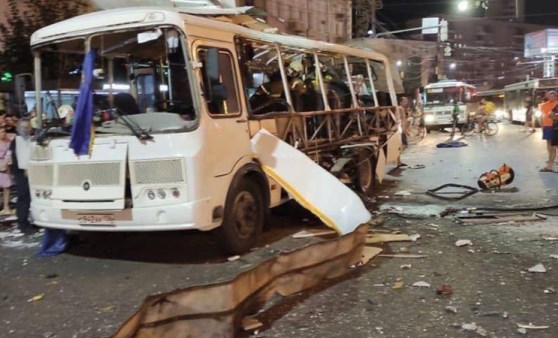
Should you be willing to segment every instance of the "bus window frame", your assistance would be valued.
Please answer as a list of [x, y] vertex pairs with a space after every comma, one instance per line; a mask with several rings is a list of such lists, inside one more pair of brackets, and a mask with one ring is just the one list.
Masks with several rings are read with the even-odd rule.
[[[241, 116], [243, 112], [243, 107], [239, 91], [239, 86], [238, 82], [239, 78], [235, 61], [236, 57], [232, 50], [227, 46], [222, 45], [218, 43], [211, 45], [207, 43], [196, 44], [194, 41], [193, 46], [194, 46], [193, 50], [194, 62], [201, 64], [203, 63], [199, 53], [202, 49], [206, 51], [212, 48], [216, 48], [221, 56], [222, 52], [228, 56], [229, 56], [232, 79], [234, 85], [237, 110], [234, 114], [228, 113], [229, 114], [221, 113], [212, 113], [209, 107], [210, 101], [207, 101], [207, 87], [206, 78], [203, 65], [198, 68], [199, 84], [201, 88], [200, 99], [204, 104], [204, 108], [209, 116], [214, 119], [233, 118], [237, 118]], [[220, 65], [220, 73], [222, 76], [222, 68]], [[231, 97], [231, 93], [227, 93], [227, 97]]]

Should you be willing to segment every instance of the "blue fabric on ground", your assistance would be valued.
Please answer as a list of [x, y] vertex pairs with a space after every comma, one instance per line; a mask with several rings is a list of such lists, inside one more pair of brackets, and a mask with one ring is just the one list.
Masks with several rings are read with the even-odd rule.
[[437, 148], [455, 148], [467, 146], [467, 143], [459, 141], [447, 141], [449, 142], [444, 142], [437, 145]]
[[39, 257], [48, 257], [57, 255], [63, 253], [66, 249], [69, 243], [67, 232], [64, 230], [50, 229], [46, 229], [41, 239], [41, 247], [39, 253], [36, 255]]

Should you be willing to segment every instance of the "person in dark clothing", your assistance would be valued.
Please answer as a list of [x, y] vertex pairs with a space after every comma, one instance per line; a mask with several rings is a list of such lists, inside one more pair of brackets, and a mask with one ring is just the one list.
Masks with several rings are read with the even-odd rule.
[[18, 227], [21, 232], [25, 234], [32, 234], [38, 231], [29, 221], [29, 212], [31, 200], [29, 183], [27, 175], [27, 169], [30, 153], [30, 147], [32, 128], [28, 119], [21, 119], [18, 123], [18, 135], [12, 142], [10, 147], [12, 155], [11, 172], [14, 176], [17, 193], [17, 200], [16, 213], [18, 220]]

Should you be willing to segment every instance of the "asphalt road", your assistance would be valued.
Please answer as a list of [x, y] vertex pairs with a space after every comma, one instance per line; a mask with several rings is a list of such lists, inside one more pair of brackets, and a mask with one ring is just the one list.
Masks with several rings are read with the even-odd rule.
[[[277, 337], [469, 337], [485, 334], [491, 337], [517, 337], [518, 323], [550, 326], [545, 329], [527, 331], [529, 335], [540, 337], [558, 337], [558, 298], [552, 290], [558, 290], [557, 266], [558, 242], [543, 239], [558, 236], [558, 228], [554, 216], [545, 221], [516, 224], [465, 226], [456, 224], [452, 218], [429, 217], [448, 207], [498, 206], [511, 207], [557, 203], [558, 174], [537, 172], [545, 160], [545, 146], [538, 133], [523, 134], [517, 126], [501, 125], [500, 133], [492, 137], [475, 135], [466, 139], [467, 148], [439, 149], [434, 146], [446, 139], [448, 134], [432, 132], [424, 141], [405, 150], [403, 161], [411, 165], [424, 164], [424, 169], [394, 169], [375, 195], [388, 197], [378, 198], [371, 208], [385, 217], [386, 223], [377, 229], [422, 235], [416, 243], [392, 243], [383, 247], [385, 252], [407, 251], [429, 257], [414, 260], [377, 257], [369, 265], [353, 271], [343, 278], [323, 283], [320, 287], [283, 300], [258, 316], [265, 326], [256, 333], [241, 333], [240, 336]], [[0, 337], [108, 337], [149, 295], [189, 286], [224, 281], [280, 251], [303, 245], [320, 239], [292, 239], [289, 235], [305, 227], [319, 227], [316, 221], [305, 214], [288, 209], [274, 216], [271, 229], [265, 233], [256, 250], [234, 262], [227, 262], [209, 233], [91, 234], [80, 237], [65, 254], [51, 258], [34, 258], [39, 238], [24, 239], [0, 236]], [[494, 193], [478, 193], [459, 202], [444, 202], [423, 194], [425, 190], [446, 183], [473, 185], [481, 173], [497, 167], [503, 163], [509, 163], [517, 174], [511, 191]], [[437, 296], [434, 288], [441, 284], [452, 285], [453, 295]], [[483, 329], [476, 332], [464, 331], [460, 325], [474, 323]], [[526, 270], [541, 262], [548, 272], [531, 273]], [[466, 247], [455, 247], [457, 239], [470, 239], [474, 245]], [[429, 282], [430, 288], [411, 287], [417, 281]], [[395, 210], [403, 215], [387, 214], [385, 210]], [[392, 288], [397, 281], [404, 283], [402, 288]], [[10, 228], [2, 228], [0, 234], [9, 232]], [[30, 301], [33, 297], [43, 295], [40, 300]], [[402, 269], [401, 265], [409, 265], [411, 269]], [[405, 190], [405, 196], [395, 196]]]

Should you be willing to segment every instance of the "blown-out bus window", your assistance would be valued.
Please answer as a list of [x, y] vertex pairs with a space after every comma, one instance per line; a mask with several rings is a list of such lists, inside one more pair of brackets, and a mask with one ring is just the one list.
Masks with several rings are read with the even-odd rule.
[[238, 115], [240, 112], [236, 84], [236, 79], [232, 60], [232, 56], [229, 51], [222, 49], [218, 49], [218, 71], [219, 91], [222, 93], [212, 93], [216, 88], [214, 83], [209, 83], [207, 75], [208, 71], [208, 48], [200, 48], [198, 51], [198, 56], [203, 65], [202, 71], [204, 84], [204, 95], [206, 100], [209, 113], [213, 115]]

